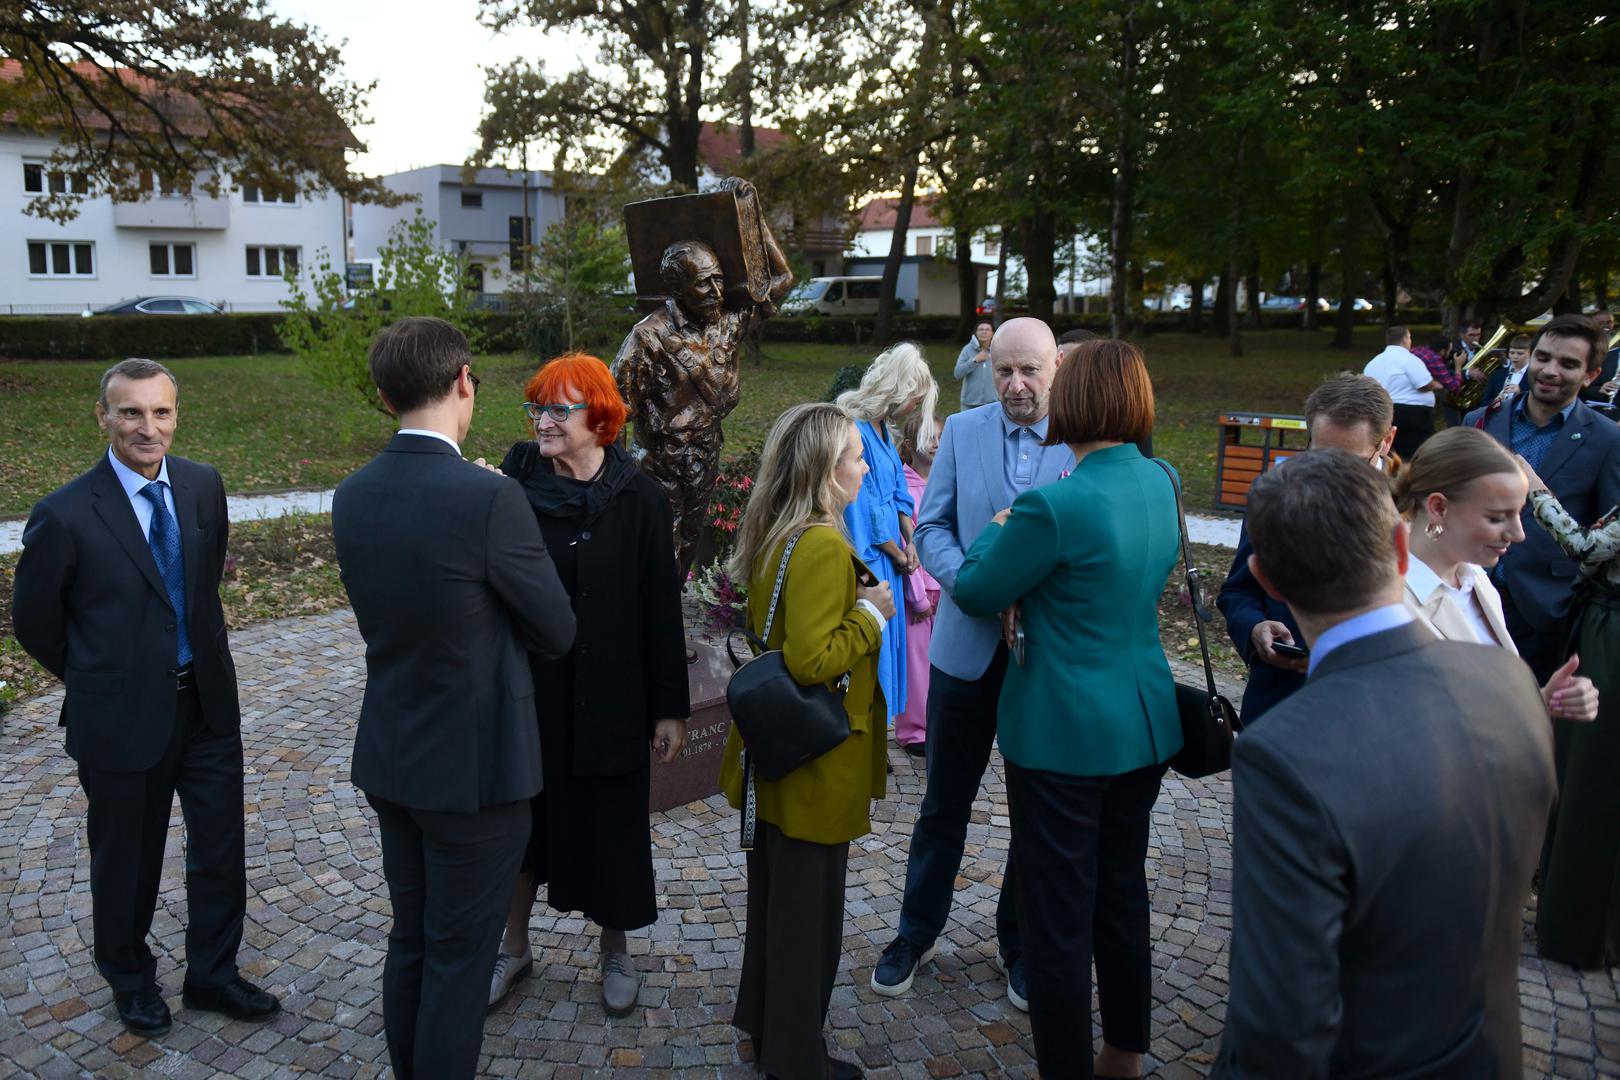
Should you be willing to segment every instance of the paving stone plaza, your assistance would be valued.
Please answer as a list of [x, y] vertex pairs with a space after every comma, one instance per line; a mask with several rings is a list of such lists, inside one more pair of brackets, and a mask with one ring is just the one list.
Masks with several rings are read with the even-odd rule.
[[[0, 1076], [373, 1077], [388, 1072], [381, 1013], [381, 974], [390, 914], [373, 816], [348, 781], [352, 729], [364, 680], [363, 647], [349, 612], [260, 625], [232, 636], [244, 706], [249, 901], [243, 972], [279, 993], [285, 1012], [269, 1025], [247, 1025], [180, 1008], [185, 909], [182, 832], [176, 807], [155, 928], [160, 984], [176, 1016], [171, 1034], [152, 1042], [125, 1033], [91, 958], [89, 877], [82, 794], [56, 725], [59, 692], [23, 704], [6, 717], [0, 741], [0, 873], [5, 931], [0, 940]], [[748, 1049], [728, 1023], [739, 974], [746, 881], [732, 813], [718, 796], [653, 818], [661, 919], [630, 942], [645, 978], [640, 1009], [624, 1020], [607, 1019], [599, 1002], [594, 942], [583, 919], [535, 915], [536, 972], [486, 1021], [483, 1074], [530, 1077], [754, 1077]], [[1009, 831], [998, 763], [976, 807], [952, 918], [939, 959], [922, 970], [910, 995], [883, 1000], [866, 987], [870, 971], [897, 924], [908, 838], [923, 792], [921, 764], [895, 750], [891, 793], [875, 813], [875, 831], [851, 850], [844, 965], [828, 1024], [831, 1039], [875, 1077], [1034, 1077], [1027, 1018], [1011, 1007], [992, 964], [994, 911]], [[1149, 865], [1156, 974], [1151, 1076], [1186, 1077], [1208, 1073], [1222, 1029], [1230, 931], [1230, 784], [1181, 781], [1172, 774], [1156, 807]], [[1620, 1076], [1620, 989], [1612, 973], [1582, 975], [1538, 960], [1527, 937], [1521, 968], [1527, 1074], [1568, 1077]]]

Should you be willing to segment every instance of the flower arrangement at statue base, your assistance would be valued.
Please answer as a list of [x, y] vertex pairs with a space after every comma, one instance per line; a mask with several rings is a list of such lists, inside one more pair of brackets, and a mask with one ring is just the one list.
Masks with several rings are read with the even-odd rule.
[[712, 632], [725, 633], [742, 624], [746, 612], [747, 589], [745, 584], [734, 582], [722, 562], [717, 562], [689, 575], [687, 586], [689, 593], [699, 606], [706, 628]]

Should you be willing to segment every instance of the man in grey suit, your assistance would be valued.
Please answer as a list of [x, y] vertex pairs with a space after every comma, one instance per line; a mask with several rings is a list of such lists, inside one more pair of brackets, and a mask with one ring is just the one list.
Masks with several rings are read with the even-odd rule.
[[[923, 566], [940, 582], [942, 594], [930, 649], [930, 679], [927, 707], [927, 792], [911, 839], [899, 935], [886, 949], [870, 980], [873, 991], [896, 997], [910, 988], [916, 968], [933, 956], [947, 918], [964, 848], [967, 823], [995, 739], [997, 706], [1009, 653], [997, 620], [967, 617], [952, 600], [957, 571], [978, 534], [1022, 492], [1058, 480], [1074, 466], [1074, 455], [1065, 446], [1045, 446], [1050, 387], [1059, 362], [1056, 340], [1047, 324], [1029, 317], [1009, 320], [996, 331], [990, 345], [990, 364], [998, 401], [950, 416], [944, 428], [914, 533]], [[1015, 902], [1015, 872], [1010, 852], [997, 915], [999, 947], [996, 961], [1007, 976], [1009, 1001], [1027, 1011]]]
[[441, 319], [403, 318], [379, 333], [370, 350], [370, 371], [383, 400], [400, 420], [400, 431], [382, 454], [340, 484], [333, 501], [333, 526], [340, 571], [367, 647], [367, 683], [357, 728], [352, 777], [377, 813], [394, 920], [384, 970], [384, 1024], [391, 1062], [401, 1080], [453, 1080], [475, 1074], [485, 1007], [510, 894], [530, 830], [529, 799], [543, 787], [535, 695], [527, 654], [560, 657], [573, 643], [574, 616], [526, 499], [515, 481], [462, 459], [459, 446], [470, 425], [477, 385], [465, 336]]
[[1262, 475], [1249, 492], [1247, 520], [1253, 574], [1270, 593], [1288, 603], [1311, 650], [1308, 682], [1238, 738], [1234, 751], [1233, 932], [1226, 1028], [1214, 1076], [1302, 1079], [1333, 1077], [1515, 1078], [1523, 1075], [1517, 975], [1523, 908], [1555, 790], [1550, 725], [1533, 676], [1524, 664], [1495, 647], [1442, 641], [1414, 621], [1400, 602], [1409, 549], [1407, 525], [1397, 518], [1385, 476], [1344, 450], [1318, 450]]
[[[1608, 342], [1594, 321], [1582, 315], [1562, 315], [1543, 325], [1531, 341], [1531, 354], [1520, 393], [1467, 414], [1466, 423], [1481, 428], [1531, 464], [1563, 506], [1584, 527], [1620, 503], [1620, 427], [1580, 400], [1579, 393], [1598, 378]], [[1538, 527], [1528, 504], [1522, 512], [1525, 540], [1514, 545], [1491, 572], [1501, 593], [1507, 627], [1520, 653], [1543, 684], [1564, 661], [1568, 616], [1579, 569], [1546, 530]]]

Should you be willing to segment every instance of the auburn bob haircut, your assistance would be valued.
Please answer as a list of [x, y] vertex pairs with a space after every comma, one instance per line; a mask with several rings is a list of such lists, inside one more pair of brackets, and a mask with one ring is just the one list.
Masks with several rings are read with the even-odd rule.
[[1080, 343], [1077, 350], [1060, 366], [1054, 378], [1050, 401], [1050, 422], [1045, 446], [1100, 441], [1136, 442], [1150, 435], [1154, 420], [1154, 396], [1141, 350], [1127, 341], [1101, 338]]
[[605, 446], [617, 439], [627, 418], [627, 407], [607, 366], [598, 357], [576, 352], [558, 356], [542, 366], [525, 386], [525, 400], [539, 404], [571, 404], [570, 390], [578, 395], [578, 400], [588, 405], [586, 412], [587, 426], [596, 434], [598, 446]]

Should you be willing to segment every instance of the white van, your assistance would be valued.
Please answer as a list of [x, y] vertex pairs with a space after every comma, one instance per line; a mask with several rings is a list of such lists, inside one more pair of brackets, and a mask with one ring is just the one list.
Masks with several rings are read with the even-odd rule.
[[881, 281], [880, 276], [844, 276], [840, 277], [815, 277], [796, 286], [778, 307], [782, 315], [875, 316], [878, 310]]

